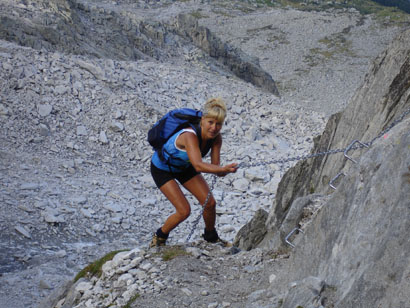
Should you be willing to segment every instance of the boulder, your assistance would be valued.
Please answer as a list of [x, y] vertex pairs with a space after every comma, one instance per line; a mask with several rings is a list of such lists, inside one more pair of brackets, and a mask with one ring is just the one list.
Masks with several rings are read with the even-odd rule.
[[256, 247], [262, 240], [266, 233], [266, 228], [265, 224], [268, 214], [265, 210], [261, 209], [256, 211], [254, 216], [249, 223], [240, 229], [234, 241], [233, 245], [241, 249], [246, 250], [250, 250]]

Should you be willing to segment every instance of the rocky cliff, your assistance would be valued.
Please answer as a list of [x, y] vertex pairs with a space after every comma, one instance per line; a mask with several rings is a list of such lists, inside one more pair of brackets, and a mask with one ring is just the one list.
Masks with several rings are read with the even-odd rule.
[[206, 27], [198, 25], [198, 21], [191, 15], [182, 14], [178, 16], [177, 25], [178, 32], [185, 36], [189, 37], [193, 41], [195, 45], [199, 47], [212, 57], [216, 59], [228, 67], [234, 74], [242, 79], [255, 85], [276, 95], [280, 95], [271, 76], [260, 68], [258, 58], [247, 55], [239, 49], [233, 47], [221, 40]]
[[[188, 40], [192, 41], [209, 56], [240, 78], [274, 94], [280, 95], [271, 76], [260, 67], [257, 58], [250, 56], [222, 41], [207, 28], [199, 25], [193, 15], [181, 13], [176, 22], [169, 23], [146, 18], [137, 14], [118, 9], [110, 3], [104, 3], [98, 7], [91, 2], [85, 2], [73, 0], [57, 0], [52, 2], [46, 1], [28, 2], [27, 6], [31, 11], [31, 18], [27, 18], [25, 6], [17, 6], [11, 14], [0, 15], [0, 38], [40, 50], [55, 51], [102, 58], [107, 58], [119, 60], [132, 60], [152, 58], [163, 61], [182, 54]], [[137, 11], [145, 7], [137, 1], [130, 9]]]
[[[288, 281], [300, 280], [290, 292], [283, 307], [293, 307], [297, 304], [306, 307], [314, 307], [312, 302], [323, 296], [322, 291], [332, 298], [332, 307], [408, 307], [410, 246], [407, 234], [409, 230], [409, 178], [410, 158], [409, 154], [410, 102], [410, 29], [397, 37], [387, 50], [376, 59], [363, 85], [354, 96], [345, 111], [331, 117], [323, 134], [316, 141], [313, 153], [325, 153], [332, 149], [339, 149], [327, 155], [321, 155], [299, 163], [285, 174], [279, 185], [274, 205], [268, 215], [259, 215], [238, 234], [236, 241], [242, 248], [262, 247], [273, 249], [296, 246], [289, 263]], [[258, 227], [252, 231], [252, 225]]]
[[406, 119], [390, 131], [387, 137], [379, 141], [367, 152], [358, 159], [358, 163], [350, 168], [349, 172], [308, 227], [304, 228], [304, 234], [297, 235], [294, 243], [296, 247], [288, 263], [288, 280], [298, 282], [289, 292], [283, 307], [294, 307], [298, 305], [311, 308], [315, 301], [322, 301], [325, 307], [409, 307], [410, 297], [408, 292], [410, 285], [410, 242], [407, 235], [410, 229], [408, 217], [410, 209], [410, 183], [409, 179], [410, 161], [409, 149], [410, 139], [409, 129], [410, 119]]

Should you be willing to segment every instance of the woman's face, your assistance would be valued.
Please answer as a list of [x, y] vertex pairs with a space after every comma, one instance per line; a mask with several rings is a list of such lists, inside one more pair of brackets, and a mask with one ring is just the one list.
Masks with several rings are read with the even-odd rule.
[[201, 119], [202, 134], [202, 138], [203, 137], [207, 139], [212, 139], [214, 138], [219, 134], [222, 127], [222, 122], [218, 122], [215, 118], [207, 117], [205, 117]]

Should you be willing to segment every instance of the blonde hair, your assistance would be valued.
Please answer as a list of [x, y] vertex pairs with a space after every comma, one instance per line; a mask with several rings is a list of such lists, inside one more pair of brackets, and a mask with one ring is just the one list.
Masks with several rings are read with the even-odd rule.
[[207, 117], [216, 119], [217, 122], [223, 123], [226, 117], [227, 109], [225, 102], [220, 98], [212, 98], [205, 102], [203, 113], [203, 117]]

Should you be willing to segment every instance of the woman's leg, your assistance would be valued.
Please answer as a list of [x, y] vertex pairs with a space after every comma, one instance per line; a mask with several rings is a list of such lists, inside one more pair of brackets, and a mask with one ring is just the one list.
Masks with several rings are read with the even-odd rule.
[[173, 214], [167, 218], [164, 224], [161, 228], [163, 233], [167, 234], [175, 228], [179, 224], [183, 221], [189, 216], [191, 211], [189, 203], [183, 193], [177, 182], [175, 180], [171, 180], [166, 183], [160, 187], [160, 191], [163, 193], [176, 209], [176, 213]]
[[[207, 183], [201, 174], [198, 174], [183, 184], [183, 185], [188, 191], [194, 195], [201, 205], [203, 205], [210, 191], [209, 187]], [[216, 212], [216, 202], [211, 192], [211, 194], [207, 203], [204, 210], [203, 215], [206, 230], [211, 231], [215, 230]]]

